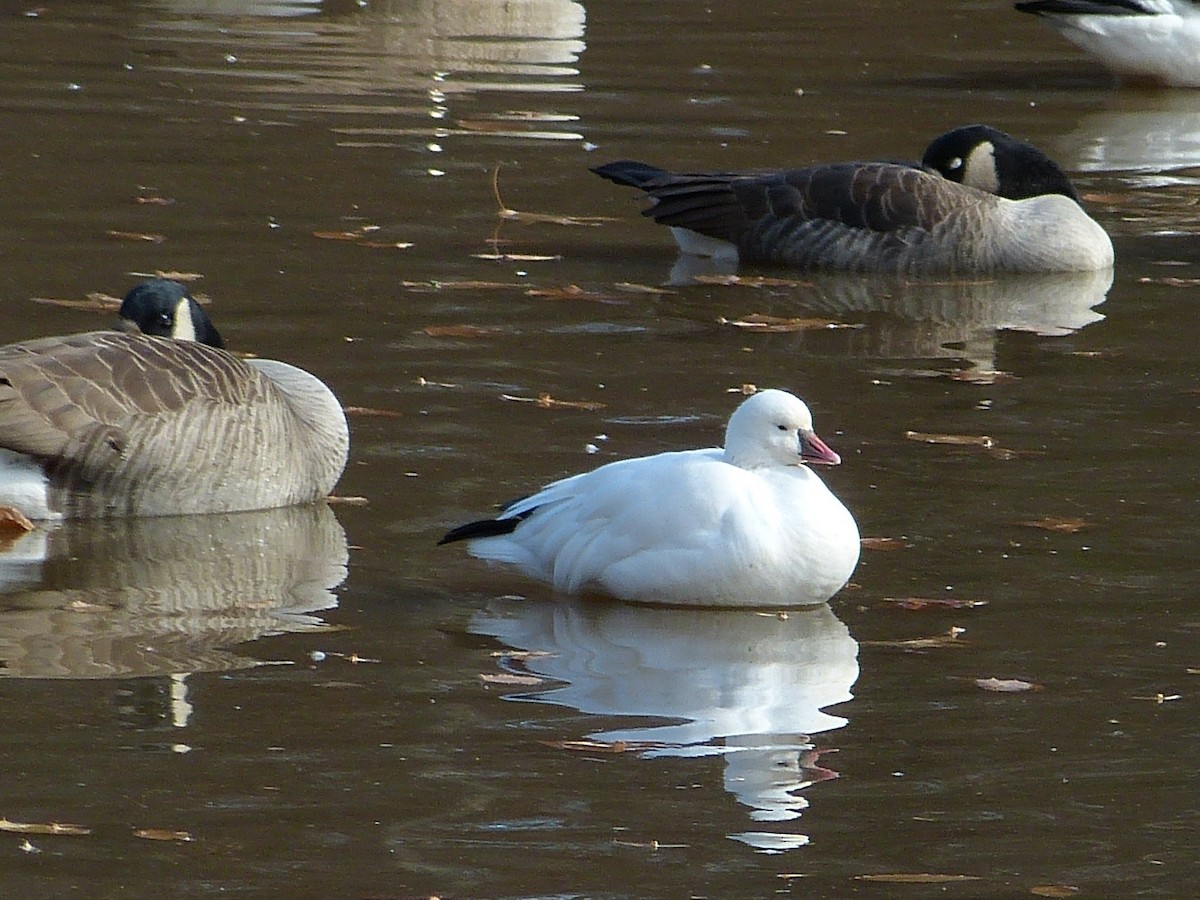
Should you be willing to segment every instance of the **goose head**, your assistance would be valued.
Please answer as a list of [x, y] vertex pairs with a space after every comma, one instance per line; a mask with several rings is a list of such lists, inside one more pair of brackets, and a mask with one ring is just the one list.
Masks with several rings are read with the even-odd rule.
[[842, 460], [814, 432], [811, 412], [804, 402], [787, 391], [768, 389], [756, 393], [745, 400], [732, 415], [727, 426], [725, 444], [725, 460], [744, 469], [783, 465], [790, 466], [806, 463], [837, 465]]
[[925, 168], [938, 173], [949, 180], [1012, 200], [1019, 200], [1050, 194], [1063, 194], [1078, 203], [1080, 199], [1066, 172], [1040, 150], [990, 126], [977, 124], [957, 128], [938, 137], [926, 149], [921, 163]]
[[155, 336], [194, 341], [222, 349], [226, 348], [223, 339], [205, 312], [182, 284], [169, 279], [157, 278], [138, 283], [125, 297], [119, 311], [118, 330]]

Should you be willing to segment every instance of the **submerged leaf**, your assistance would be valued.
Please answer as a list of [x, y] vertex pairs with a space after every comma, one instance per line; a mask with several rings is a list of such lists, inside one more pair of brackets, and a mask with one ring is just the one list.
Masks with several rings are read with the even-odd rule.
[[118, 230], [108, 230], [104, 233], [110, 237], [118, 239], [154, 243], [163, 243], [166, 239], [165, 235], [153, 233], [134, 232]]
[[594, 401], [571, 401], [557, 400], [547, 393], [541, 393], [536, 398], [502, 394], [501, 399], [509, 401], [531, 403], [535, 404], [542, 408], [566, 408], [592, 411], [605, 408], [605, 403]]
[[807, 318], [784, 318], [755, 313], [738, 320], [732, 320], [718, 316], [717, 323], [733, 326], [747, 331], [765, 333], [776, 333], [863, 327], [862, 325], [843, 323], [828, 319], [811, 317]]
[[901, 598], [885, 597], [882, 602], [894, 605], [906, 610], [921, 610], [933, 608], [966, 609], [979, 607], [988, 604], [987, 600], [965, 600], [954, 598], [927, 598], [911, 597]]
[[909, 430], [905, 432], [906, 439], [932, 444], [938, 444], [956, 446], [970, 446], [990, 449], [996, 446], [994, 439], [985, 435], [966, 435], [920, 432]]
[[893, 551], [911, 548], [913, 545], [902, 539], [890, 537], [865, 537], [860, 539], [860, 544], [863, 549], [877, 551]]
[[419, 330], [425, 334], [437, 337], [473, 338], [489, 337], [504, 332], [502, 328], [495, 326], [479, 326], [468, 324], [458, 324], [454, 325], [428, 326]]
[[896, 873], [892, 874], [872, 874], [855, 876], [856, 880], [875, 882], [905, 884], [935, 884], [974, 881], [983, 880], [978, 876], [955, 874], [925, 873]]
[[190, 842], [195, 840], [189, 832], [154, 828], [140, 828], [133, 831], [134, 836], [143, 839], [161, 841], [169, 841]]

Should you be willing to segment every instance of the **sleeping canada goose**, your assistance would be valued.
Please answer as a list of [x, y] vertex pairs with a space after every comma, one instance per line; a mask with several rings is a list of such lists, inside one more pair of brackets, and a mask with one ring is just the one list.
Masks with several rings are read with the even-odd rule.
[[859, 531], [851, 514], [812, 469], [811, 464], [838, 465], [841, 458], [816, 436], [808, 405], [787, 391], [772, 389], [753, 394], [736, 409], [728, 422], [724, 448], [685, 450], [623, 460], [553, 483], [505, 508], [498, 518], [473, 522], [451, 529], [439, 543], [467, 540], [471, 555], [509, 564], [565, 593], [599, 593], [627, 601], [686, 606], [761, 607], [799, 606], [824, 602], [847, 582], [859, 559]]
[[654, 201], [643, 214], [671, 227], [682, 252], [732, 261], [777, 263], [799, 268], [900, 273], [966, 273], [1086, 271], [1110, 268], [1114, 260], [1108, 234], [1084, 212], [1067, 174], [1039, 150], [987, 125], [958, 127], [931, 142], [921, 163], [849, 162], [760, 174], [675, 174], [641, 163], [621, 160], [591, 170], [618, 184], [642, 188]]
[[[93, 332], [41, 339], [0, 347], [0, 507], [12, 507], [32, 519], [226, 512], [276, 507], [317, 500], [329, 494], [344, 468], [349, 448], [348, 425], [339, 401], [320, 380], [294, 366], [271, 360], [241, 360], [196, 338], [220, 346], [222, 340], [202, 310], [179, 283], [158, 278], [135, 287], [122, 305], [123, 328], [143, 333]], [[193, 339], [183, 340], [157, 335], [174, 334]]]
[[1031, 0], [1014, 4], [1016, 10], [1041, 17], [1067, 39], [1116, 73], [1132, 80], [1177, 87], [1200, 87], [1200, 8], [1190, 0]]

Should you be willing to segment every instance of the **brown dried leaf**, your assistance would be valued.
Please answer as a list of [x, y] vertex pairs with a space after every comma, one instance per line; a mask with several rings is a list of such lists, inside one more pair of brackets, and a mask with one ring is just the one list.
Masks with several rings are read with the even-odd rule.
[[566, 408], [592, 411], [605, 408], [606, 404], [596, 401], [567, 401], [555, 399], [547, 393], [540, 393], [537, 398], [522, 397], [506, 394], [501, 394], [501, 399], [517, 402], [533, 403], [542, 408]]
[[911, 548], [913, 545], [902, 539], [890, 537], [865, 537], [860, 539], [860, 544], [863, 549], [875, 551], [894, 551]]
[[1081, 518], [1072, 518], [1044, 517], [1036, 520], [1024, 520], [1012, 523], [1024, 527], [1036, 528], [1061, 533], [1077, 533], [1092, 524]]
[[503, 329], [493, 326], [479, 326], [467, 324], [459, 324], [455, 325], [430, 326], [420, 329], [420, 332], [437, 337], [474, 338], [489, 337], [501, 333]]
[[146, 233], [117, 230], [108, 230], [104, 233], [110, 237], [117, 239], [143, 242], [158, 243], [163, 243], [166, 239], [165, 235], [152, 233]]
[[968, 642], [961, 640], [959, 636], [963, 633], [963, 629], [954, 627], [947, 634], [936, 636], [903, 640], [864, 640], [859, 643], [865, 645], [896, 648], [910, 650], [937, 649], [951, 647], [967, 647]]
[[35, 527], [31, 520], [15, 507], [0, 506], [0, 532], [19, 532], [24, 533], [34, 531]]
[[723, 286], [740, 286], [753, 288], [774, 287], [813, 287], [813, 282], [784, 278], [760, 276], [739, 276], [735, 274], [694, 275], [692, 280], [699, 284], [707, 284]]
[[635, 283], [623, 282], [618, 282], [612, 286], [619, 291], [637, 294], [664, 295], [674, 294], [678, 292], [672, 290]]
[[488, 261], [521, 262], [553, 261], [562, 259], [561, 255], [543, 254], [488, 253], [475, 253], [471, 257]]
[[54, 822], [50, 823], [27, 823], [12, 821], [5, 818], [0, 818], [0, 831], [30, 834], [80, 836], [91, 834], [91, 829], [80, 825]]
[[478, 678], [485, 683], [494, 684], [531, 686], [542, 684], [545, 680], [537, 676], [506, 673], [481, 673]]
[[777, 333], [864, 327], [856, 324], [840, 323], [834, 320], [819, 318], [784, 318], [755, 313], [738, 320], [732, 320], [718, 316], [717, 323], [735, 327], [748, 331], [760, 333]]
[[330, 495], [326, 497], [326, 502], [332, 505], [365, 506], [370, 504], [368, 498], [360, 496], [350, 496]]
[[377, 417], [400, 418], [404, 417], [404, 413], [394, 410], [357, 406], [346, 406], [343, 411], [348, 415], [370, 416]]
[[965, 600], [954, 598], [927, 598], [911, 597], [901, 598], [885, 597], [882, 602], [896, 606], [902, 609], [915, 611], [936, 608], [947, 609], [969, 609], [987, 605], [988, 601], [984, 600]]
[[414, 246], [414, 242], [392, 242], [370, 241], [365, 240], [359, 242], [359, 246], [376, 249], [408, 249]]
[[905, 432], [906, 439], [932, 444], [939, 444], [955, 446], [971, 446], [989, 449], [997, 446], [994, 439], [985, 435], [977, 436], [919, 432], [910, 430]]
[[530, 289], [525, 292], [526, 296], [550, 299], [567, 300], [574, 300], [581, 299], [596, 302], [603, 302], [613, 304], [626, 304], [630, 301], [623, 297], [587, 291], [575, 284], [570, 284], [563, 288], [538, 288]]
[[189, 832], [154, 828], [140, 828], [133, 831], [134, 836], [143, 839], [159, 841], [169, 841], [190, 842], [195, 840]]
[[93, 292], [84, 300], [68, 300], [53, 298], [36, 297], [30, 298], [31, 302], [47, 305], [51, 305], [84, 311], [110, 313], [119, 309], [122, 300], [106, 295]]
[[139, 205], [153, 205], [162, 206], [173, 205], [176, 201], [172, 198], [168, 198], [155, 195], [148, 196], [142, 195], [134, 197], [134, 202]]
[[895, 873], [893, 874], [872, 874], [855, 876], [856, 880], [875, 882], [903, 884], [935, 884], [974, 881], [983, 880], [978, 876], [955, 874], [927, 873]]
[[545, 740], [538, 743], [557, 749], [578, 751], [612, 753], [616, 754], [628, 752], [637, 752], [649, 749], [658, 749], [673, 746], [662, 742], [650, 741], [627, 741], [619, 740], [610, 743], [584, 739], [582, 740]]
[[1043, 685], [1024, 681], [1017, 679], [999, 679], [990, 677], [975, 679], [975, 684], [983, 690], [993, 692], [1013, 692], [1040, 691], [1044, 689]]
[[1038, 885], [1031, 888], [1030, 892], [1033, 896], [1056, 898], [1066, 898], [1075, 896], [1081, 891], [1078, 886], [1062, 884], [1047, 884], [1045, 885]]
[[498, 180], [500, 167], [496, 166], [493, 171], [492, 178], [493, 195], [497, 205], [497, 214], [501, 219], [519, 222], [525, 224], [555, 224], [567, 226], [597, 226], [605, 222], [619, 221], [613, 217], [593, 216], [587, 216], [579, 217], [575, 216], [521, 212], [508, 208], [502, 199], [499, 189]]

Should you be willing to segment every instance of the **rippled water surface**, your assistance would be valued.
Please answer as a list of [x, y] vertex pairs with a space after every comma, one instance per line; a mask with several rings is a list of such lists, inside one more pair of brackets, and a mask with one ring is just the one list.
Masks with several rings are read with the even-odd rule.
[[[191, 273], [232, 346], [314, 370], [354, 408], [352, 460], [337, 493], [367, 503], [187, 521], [75, 525], [13, 543], [0, 566], [2, 817], [10, 823], [73, 823], [87, 834], [0, 831], [0, 894], [16, 897], [482, 897], [1045, 896], [1191, 896], [1197, 879], [1197, 487], [1200, 93], [1124, 91], [1049, 29], [999, 3], [697, 4], [559, 0], [49, 2], [0, 6], [0, 290], [6, 341], [104, 326], [112, 314], [48, 302], [121, 294], [144, 272]], [[844, 466], [822, 473], [871, 538], [889, 538], [829, 605], [780, 617], [573, 602], [435, 542], [445, 528], [572, 470], [667, 448], [716, 444], [742, 384], [785, 386], [804, 395]], [[640, 217], [637, 197], [586, 172], [589, 165], [627, 157], [688, 169], [760, 168], [848, 158], [916, 157], [934, 134], [980, 120], [1033, 140], [1063, 162], [1118, 249], [1116, 273], [944, 284], [801, 276], [755, 284], [685, 283], [668, 232]], [[848, 327], [758, 334], [731, 324], [753, 315], [826, 319]], [[864, 876], [956, 875], [950, 884], [900, 887]], [[1021, 679], [1040, 691], [985, 693], [981, 678]], [[959, 446], [912, 441], [907, 432], [992, 439]], [[903, 597], [958, 601], [958, 605], [903, 609]]]

